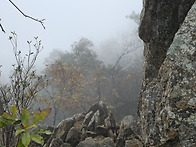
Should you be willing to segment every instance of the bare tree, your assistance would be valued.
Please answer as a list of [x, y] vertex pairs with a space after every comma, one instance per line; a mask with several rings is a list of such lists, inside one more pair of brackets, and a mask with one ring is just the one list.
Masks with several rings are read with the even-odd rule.
[[[29, 45], [29, 51], [26, 55], [26, 57], [22, 57], [21, 52], [22, 51], [18, 50], [17, 37], [16, 33], [12, 32], [13, 36], [9, 38], [13, 46], [13, 50], [16, 61], [16, 64], [12, 65], [14, 69], [14, 70], [10, 77], [10, 83], [5, 85], [1, 85], [0, 88], [0, 115], [4, 111], [10, 112], [9, 111], [10, 105], [12, 104], [16, 105], [16, 106], [18, 110], [18, 115], [20, 115], [22, 110], [22, 108], [30, 108], [36, 101], [38, 93], [42, 90], [45, 84], [44, 77], [42, 76], [37, 76], [36, 72], [33, 68], [38, 55], [42, 48], [41, 44], [41, 40], [40, 42], [36, 36], [35, 39], [34, 50], [31, 49], [31, 41], [26, 41]], [[13, 126], [8, 126], [10, 125], [6, 126], [2, 129], [0, 129], [0, 144], [5, 146], [7, 147], [14, 146], [17, 142], [18, 136], [17, 138], [14, 134], [16, 128]]]
[[126, 17], [130, 19], [132, 19], [138, 26], [140, 23], [140, 14], [139, 13], [135, 13], [133, 10], [131, 14]]

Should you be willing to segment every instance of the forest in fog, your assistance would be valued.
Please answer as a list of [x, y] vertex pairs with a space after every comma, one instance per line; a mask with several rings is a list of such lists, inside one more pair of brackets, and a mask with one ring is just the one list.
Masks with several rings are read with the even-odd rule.
[[[34, 41], [27, 41], [29, 48], [29, 53], [24, 53], [19, 50], [17, 41], [18, 37], [16, 33], [12, 31], [12, 35], [9, 39], [11, 42], [16, 60], [16, 64], [12, 65], [14, 69], [9, 77], [10, 84], [1, 84], [1, 90], [2, 100], [7, 110], [9, 109], [9, 105], [17, 102], [10, 97], [18, 97], [22, 95], [23, 98], [29, 100], [21, 100], [23, 101], [16, 105], [23, 105], [20, 107], [28, 107], [35, 111], [50, 107], [52, 111], [43, 123], [46, 124], [55, 126], [62, 120], [75, 114], [86, 111], [94, 102], [102, 101], [107, 104], [109, 110], [115, 114], [117, 120], [121, 119], [128, 114], [135, 115], [137, 110], [137, 98], [141, 87], [143, 58], [143, 49], [141, 40], [139, 39], [137, 30], [131, 32], [127, 32], [118, 36], [104, 41], [98, 46], [94, 46], [93, 42], [87, 38], [83, 37], [71, 44], [69, 49], [64, 50], [58, 49], [54, 49], [49, 56], [45, 58], [45, 68], [39, 69], [36, 68], [36, 61], [42, 49], [42, 43], [37, 36]], [[127, 15], [127, 19], [135, 22], [138, 26], [139, 22], [139, 14], [133, 12], [129, 15]], [[30, 96], [24, 93], [34, 90]], [[30, 84], [27, 86], [23, 84], [25, 80]], [[9, 91], [9, 95], [3, 96], [7, 91]], [[32, 73], [35, 77], [29, 77]], [[16, 90], [19, 92], [14, 92]]]
[[185, 146], [189, 147], [196, 146], [196, 95], [195, 91], [196, 71], [196, 36], [195, 32], [196, 0], [188, 0], [159, 1], [154, 0], [138, 1], [102, 0], [64, 1], [60, 0], [54, 1], [13, 1], [8, 1], [1, 1], [0, 11], [0, 35], [0, 46], [1, 50], [0, 59], [0, 147], [96, 147], [100, 146], [115, 147], [146, 147], [150, 146], [163, 147], [173, 146], [178, 147]]
[[[16, 145], [20, 147], [32, 145], [32, 141], [43, 146], [44, 142], [42, 134], [48, 135], [52, 133], [50, 130], [45, 130], [42, 126], [57, 126], [61, 121], [74, 115], [86, 112], [93, 104], [98, 103], [103, 104], [107, 106], [108, 114], [114, 115], [118, 123], [124, 117], [128, 115], [136, 116], [137, 110], [137, 98], [141, 89], [143, 58], [143, 45], [138, 36], [138, 29], [120, 32], [116, 35], [111, 36], [99, 43], [95, 42], [84, 35], [70, 44], [68, 47], [53, 49], [53, 51], [47, 50], [47, 44], [38, 37], [29, 40], [20, 36], [20, 32], [11, 31], [7, 40], [10, 44], [10, 49], [12, 49], [12, 55], [9, 53], [9, 60], [5, 56], [8, 52], [3, 51], [0, 66], [0, 135], [3, 139], [0, 139], [0, 144], [5, 146]], [[46, 28], [44, 23], [45, 19], [37, 19], [24, 13], [14, 2], [10, 2], [23, 16], [41, 24], [44, 29]], [[139, 15], [132, 10], [132, 14], [127, 14], [124, 19], [134, 23], [137, 29], [139, 22]], [[6, 34], [6, 28], [4, 24], [0, 22], [0, 28], [2, 32]], [[6, 46], [7, 42], [1, 41], [2, 46]], [[44, 67], [40, 62], [40, 54], [42, 62], [44, 59]], [[23, 48], [26, 41], [27, 49]], [[4, 66], [11, 62], [10, 66]], [[53, 40], [59, 40], [53, 37]], [[5, 65], [2, 61], [6, 61]]]
[[[93, 46], [93, 42], [86, 38], [82, 38], [78, 41], [74, 42], [71, 46], [71, 50], [69, 53], [68, 51], [54, 50], [46, 60], [46, 67], [43, 72], [45, 74], [48, 81], [48, 86], [42, 90], [39, 101], [46, 105], [50, 105], [53, 109], [51, 117], [47, 117], [53, 125], [55, 125], [64, 118], [83, 111], [87, 111], [92, 104], [101, 100], [102, 101], [107, 104], [108, 108], [120, 119], [129, 114], [135, 115], [137, 110], [137, 99], [140, 89], [142, 77], [142, 65], [143, 61], [142, 56], [142, 45], [139, 40], [127, 41], [126, 40], [121, 44], [115, 45], [115, 41], [103, 43], [103, 51], [109, 49], [110, 53], [98, 56]], [[111, 48], [115, 46], [115, 49]]]

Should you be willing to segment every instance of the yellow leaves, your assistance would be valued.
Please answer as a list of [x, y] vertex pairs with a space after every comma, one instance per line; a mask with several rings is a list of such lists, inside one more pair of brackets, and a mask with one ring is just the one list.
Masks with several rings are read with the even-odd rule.
[[10, 125], [14, 124], [17, 113], [17, 109], [15, 105], [11, 105], [10, 108], [10, 112], [12, 113], [5, 112], [1, 115], [3, 116], [0, 116], [0, 128], [4, 128], [5, 125]]
[[49, 104], [49, 100], [46, 98], [40, 98], [36, 100], [39, 102], [37, 103], [48, 104]]
[[[41, 121], [50, 114], [51, 110], [51, 108], [49, 108], [42, 110], [38, 113], [35, 114], [31, 123], [29, 123], [29, 117], [30, 117], [28, 109], [24, 108], [22, 108], [20, 117], [18, 120], [17, 113], [17, 108], [15, 105], [11, 105], [9, 111], [10, 112], [4, 112], [0, 118], [0, 127], [3, 128], [7, 125], [10, 125], [16, 128], [15, 136], [18, 136], [20, 133], [20, 139], [18, 143], [17, 147], [28, 147], [31, 140], [32, 140], [39, 144], [43, 145], [44, 143], [43, 139], [40, 135], [34, 134], [37, 133], [51, 134], [51, 132], [43, 129], [37, 129], [37, 127], [36, 123], [40, 122]], [[33, 135], [32, 133], [33, 131]]]
[[25, 129], [28, 125], [29, 119], [29, 113], [27, 109], [26, 108], [22, 108], [21, 117], [22, 124]]
[[[24, 108], [22, 108], [21, 117], [20, 116], [21, 122], [23, 127], [17, 129], [15, 133], [16, 136], [20, 134], [21, 134], [21, 137], [17, 147], [28, 147], [29, 144], [31, 140], [35, 141], [35, 142], [40, 144], [43, 145], [44, 143], [43, 139], [40, 135], [34, 134], [30, 134], [31, 131], [29, 130], [34, 130], [34, 133], [47, 133], [47, 134], [51, 133], [42, 129], [38, 129], [36, 130], [33, 128], [37, 128], [36, 122], [37, 123], [41, 121], [46, 117], [48, 116], [51, 111], [51, 108], [48, 108], [43, 110], [38, 113], [35, 114], [31, 123], [29, 123], [29, 113], [28, 109]], [[14, 110], [18, 110], [13, 107], [12, 110], [14, 113]]]
[[10, 107], [10, 111], [12, 114], [12, 119], [16, 119], [15, 118], [17, 114], [17, 107], [15, 105], [11, 105]]
[[34, 124], [40, 122], [41, 121], [50, 114], [51, 110], [51, 108], [46, 108], [48, 109], [45, 109], [41, 111], [38, 113], [37, 112], [33, 118], [33, 122]]
[[[60, 107], [64, 107], [63, 108], [68, 106], [69, 107], [75, 105], [82, 94], [83, 93], [82, 90], [84, 89], [83, 84], [85, 82], [85, 78], [83, 70], [81, 70], [81, 68], [73, 64], [67, 64], [63, 65], [61, 61], [59, 61], [54, 64], [52, 64], [50, 70], [49, 69], [50, 79], [50, 85], [55, 88], [55, 93], [53, 97], [53, 104], [56, 104]], [[68, 105], [65, 103], [69, 103]]]

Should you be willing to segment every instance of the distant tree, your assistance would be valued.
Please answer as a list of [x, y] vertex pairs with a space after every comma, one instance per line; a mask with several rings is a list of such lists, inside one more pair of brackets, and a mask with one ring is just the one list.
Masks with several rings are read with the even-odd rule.
[[91, 41], [86, 38], [82, 38], [78, 41], [80, 42], [74, 42], [76, 43], [72, 44], [72, 50], [74, 58], [74, 61], [76, 64], [87, 72], [89, 72], [93, 71], [98, 68], [99, 68], [102, 63], [98, 60], [97, 55], [97, 54], [92, 50], [93, 44]]
[[[124, 115], [133, 114], [136, 112], [137, 100], [137, 96], [138, 96], [141, 84], [142, 74], [142, 57], [139, 57], [137, 61], [131, 60], [130, 58], [126, 58], [126, 56], [129, 56], [135, 52], [135, 50], [139, 48], [141, 46], [131, 42], [126, 44], [125, 44], [123, 48], [121, 53], [116, 60], [112, 65], [106, 66], [105, 71], [107, 73], [106, 76], [105, 85], [107, 85], [107, 92], [105, 94], [105, 98], [109, 106], [113, 112], [117, 114], [118, 118], [120, 118], [124, 116]], [[103, 89], [106, 89], [106, 87], [103, 87]], [[126, 62], [125, 61], [125, 60], [130, 60]], [[129, 107], [132, 106], [131, 108]]]
[[[131, 63], [125, 64], [122, 62], [126, 59], [125, 57], [134, 52], [139, 46], [133, 43], [128, 43], [124, 45], [122, 52], [116, 60], [112, 65], [104, 65], [104, 63], [98, 59], [98, 57], [93, 50], [93, 43], [85, 38], [83, 38], [71, 45], [72, 49], [71, 52], [61, 52], [63, 51], [52, 52], [51, 58], [49, 58], [45, 72], [49, 81], [49, 85], [47, 89], [47, 95], [48, 99], [52, 99], [52, 104], [55, 104], [54, 109], [55, 122], [59, 117], [57, 113], [58, 111], [59, 115], [61, 111], [67, 112], [72, 110], [73, 114], [73, 108], [77, 107], [77, 111], [86, 110], [87, 106], [93, 102], [101, 100], [108, 104], [112, 111], [122, 115], [120, 117], [130, 113], [134, 114], [136, 107], [137, 99], [136, 99], [138, 92], [140, 88], [141, 76], [141, 70], [138, 70], [137, 66], [141, 61], [134, 65]], [[72, 88], [72, 91], [70, 93], [70, 87], [76, 87], [76, 89]], [[72, 69], [76, 69], [77, 72], [75, 74]], [[78, 95], [77, 99], [74, 99], [74, 95]], [[72, 86], [78, 82], [77, 86]], [[130, 109], [130, 105], [134, 106]]]
[[46, 61], [48, 61], [47, 66], [44, 72], [49, 84], [46, 90], [45, 97], [46, 97], [45, 101], [50, 98], [50, 102], [53, 106], [53, 112], [54, 116], [53, 121], [54, 119], [53, 125], [55, 125], [58, 116], [57, 112], [60, 113], [60, 111], [66, 110], [66, 112], [70, 112], [71, 115], [75, 112], [85, 111], [92, 102], [96, 100], [97, 96], [94, 95], [97, 93], [97, 87], [91, 87], [92, 79], [93, 74], [102, 66], [102, 62], [98, 59], [96, 53], [92, 50], [93, 44], [91, 41], [86, 38], [81, 38], [78, 42], [74, 42], [71, 46], [72, 50], [68, 52], [54, 51]]
[[56, 125], [57, 113], [60, 109], [66, 109], [74, 112], [74, 108], [77, 106], [78, 107], [82, 107], [82, 100], [85, 100], [83, 86], [84, 76], [81, 69], [74, 65], [66, 64], [65, 65], [60, 61], [56, 61], [55, 63], [48, 66], [47, 69], [48, 88], [46, 90], [49, 95], [50, 102], [54, 109], [54, 120], [53, 125]]
[[136, 13], [135, 14], [135, 10], [134, 12], [133, 10], [131, 14], [126, 17], [130, 19], [132, 19], [138, 26], [140, 23], [140, 14]]

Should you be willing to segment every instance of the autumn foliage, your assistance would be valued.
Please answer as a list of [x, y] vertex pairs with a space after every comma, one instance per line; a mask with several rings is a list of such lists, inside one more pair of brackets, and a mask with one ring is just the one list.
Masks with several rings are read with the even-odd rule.
[[51, 55], [48, 61], [47, 66], [44, 72], [49, 84], [47, 88], [46, 87], [45, 98], [41, 101], [47, 101], [48, 104], [54, 108], [54, 121], [53, 125], [55, 125], [62, 112], [67, 112], [67, 115], [63, 117], [65, 117], [87, 110], [91, 104], [101, 100], [105, 102], [108, 106], [111, 111], [118, 114], [119, 118], [123, 117], [124, 115], [132, 113], [132, 114], [136, 113], [136, 108], [137, 102], [136, 98], [138, 94], [140, 89], [141, 77], [142, 72], [135, 67], [136, 66], [131, 66], [127, 68], [120, 64], [121, 59], [127, 54], [129, 53], [130, 46], [127, 46], [126, 49], [119, 58], [113, 65], [106, 65], [100, 60], [96, 54], [92, 49], [93, 43], [86, 38], [82, 38], [82, 39], [72, 45], [72, 50], [69, 52], [61, 52], [55, 51]]

